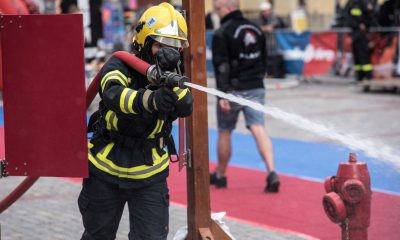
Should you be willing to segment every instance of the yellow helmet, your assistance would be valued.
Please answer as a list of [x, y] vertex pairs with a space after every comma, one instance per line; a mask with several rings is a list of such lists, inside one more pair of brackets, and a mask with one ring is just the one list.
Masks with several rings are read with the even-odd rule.
[[168, 3], [162, 3], [160, 4], [149, 8], [144, 12], [139, 20], [138, 25], [135, 31], [135, 35], [133, 38], [133, 42], [141, 48], [144, 46], [147, 37], [151, 37], [156, 41], [169, 46], [180, 48], [184, 48], [189, 46], [187, 38], [187, 25], [185, 20], [181, 13], [174, 9], [174, 7]]

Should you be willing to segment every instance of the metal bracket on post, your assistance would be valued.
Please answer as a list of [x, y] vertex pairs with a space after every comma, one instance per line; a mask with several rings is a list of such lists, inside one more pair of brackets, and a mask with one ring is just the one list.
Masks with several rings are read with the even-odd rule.
[[214, 240], [213, 236], [210, 229], [208, 228], [199, 228], [199, 232], [201, 237], [201, 240]]
[[192, 167], [192, 157], [191, 150], [189, 149], [187, 149], [186, 153], [185, 151], [182, 158], [179, 158], [179, 172], [181, 171], [184, 166], [186, 166], [190, 168]]
[[9, 176], [8, 175], [7, 167], [8, 163], [5, 159], [1, 159], [3, 160], [0, 160], [0, 178], [5, 177]]

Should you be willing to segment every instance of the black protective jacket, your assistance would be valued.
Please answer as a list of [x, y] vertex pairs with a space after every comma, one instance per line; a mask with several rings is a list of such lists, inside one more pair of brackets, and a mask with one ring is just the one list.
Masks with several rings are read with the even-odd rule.
[[376, 26], [377, 24], [375, 16], [375, 11], [374, 13], [373, 9], [368, 9], [368, 5], [374, 6], [367, 0], [349, 0], [346, 5], [344, 11], [345, 21], [345, 25], [355, 31], [360, 31], [360, 24], [364, 24], [366, 28], [368, 28], [372, 26]]
[[168, 115], [146, 111], [143, 102], [149, 92], [146, 88], [148, 82], [146, 78], [117, 58], [112, 58], [102, 67], [99, 92], [101, 99], [98, 112], [100, 116], [95, 124], [93, 136], [89, 143], [89, 168], [91, 174], [108, 182], [117, 184], [122, 188], [139, 188], [165, 179], [168, 175], [169, 157], [166, 145], [171, 134], [172, 122], [178, 117], [185, 117], [191, 114], [193, 99], [189, 89], [172, 88], [179, 98], [174, 112]]
[[238, 9], [225, 16], [221, 21], [221, 27], [214, 32], [212, 43], [213, 63], [218, 89], [226, 92], [233, 90], [245, 90], [259, 88], [264, 88], [263, 79], [266, 72], [266, 54], [265, 37], [261, 29], [255, 24], [244, 18]]

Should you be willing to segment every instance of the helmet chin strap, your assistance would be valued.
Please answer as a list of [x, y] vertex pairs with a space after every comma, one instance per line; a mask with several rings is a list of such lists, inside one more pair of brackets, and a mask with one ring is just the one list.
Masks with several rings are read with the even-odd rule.
[[149, 36], [145, 43], [143, 47], [140, 52], [140, 58], [145, 61], [151, 65], [155, 64], [155, 60], [153, 55], [152, 53], [152, 49], [151, 49], [154, 42], [155, 41], [151, 38]]

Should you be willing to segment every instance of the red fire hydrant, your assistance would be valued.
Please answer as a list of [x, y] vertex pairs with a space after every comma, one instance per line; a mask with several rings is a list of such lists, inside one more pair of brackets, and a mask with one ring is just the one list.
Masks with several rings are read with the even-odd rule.
[[323, 205], [325, 212], [333, 223], [337, 223], [341, 226], [342, 234], [342, 240], [364, 240], [368, 239], [367, 229], [370, 223], [371, 201], [370, 177], [366, 163], [357, 162], [356, 155], [351, 152], [348, 162], [340, 163], [336, 176], [328, 177], [325, 182], [325, 187], [326, 193], [323, 198]]

